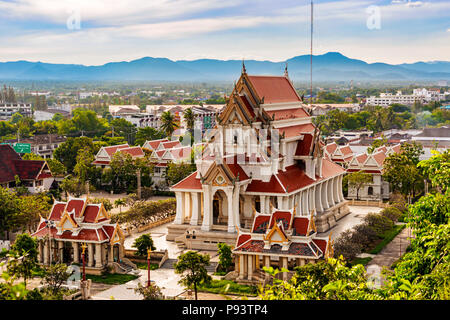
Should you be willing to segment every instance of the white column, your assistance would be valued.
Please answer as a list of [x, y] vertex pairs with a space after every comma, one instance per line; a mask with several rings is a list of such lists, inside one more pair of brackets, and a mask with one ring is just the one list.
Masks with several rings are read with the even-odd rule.
[[78, 242], [72, 242], [73, 252], [73, 262], [75, 263], [79, 263], [80, 259], [79, 261], [79, 246]]
[[95, 267], [97, 268], [101, 268], [102, 266], [102, 259], [101, 244], [97, 243], [96, 245], [95, 243]]
[[185, 221], [187, 218], [192, 216], [191, 209], [191, 198], [190, 193], [186, 192], [184, 192], [184, 204], [185, 204], [184, 208], [183, 223], [185, 223]]
[[182, 192], [175, 192], [176, 198], [176, 218], [175, 216], [174, 224], [182, 224], [183, 222], [183, 201]]
[[[239, 229], [241, 227], [240, 220], [240, 210], [239, 212], [240, 206], [240, 186], [235, 186], [233, 193], [233, 209], [234, 221], [235, 227], [236, 225]], [[237, 230], [233, 230], [234, 233]]]
[[245, 261], [247, 256], [245, 255], [239, 255], [239, 278], [241, 279], [245, 279], [246, 275], [245, 273], [246, 261]]
[[324, 210], [328, 209], [329, 208], [328, 203], [328, 180], [325, 182], [323, 182], [322, 187], [322, 206]]
[[250, 255], [247, 257], [248, 261], [248, 280], [251, 280], [253, 275], [253, 270], [254, 266], [253, 262], [254, 260], [254, 256]]
[[204, 213], [202, 225], [201, 229], [204, 231], [210, 231], [212, 226], [212, 209], [211, 188], [208, 184], [207, 186], [203, 186], [203, 190], [204, 208]]
[[322, 183], [321, 183], [316, 186], [315, 198], [316, 202], [316, 208], [318, 212], [323, 212], [322, 199]]
[[328, 202], [330, 207], [334, 206], [335, 202], [334, 197], [334, 179], [333, 177], [330, 181], [329, 179], [328, 194]]
[[227, 211], [228, 223], [228, 232], [231, 233], [235, 232], [235, 224], [234, 219], [235, 221], [235, 216], [233, 210], [234, 209], [233, 202], [233, 190], [231, 187], [229, 190], [228, 188], [226, 192], [228, 204], [227, 207], [228, 213]]
[[88, 265], [89, 267], [93, 267], [94, 265], [94, 247], [92, 243], [89, 243], [88, 246]]
[[340, 175], [339, 179], [338, 190], [338, 191], [340, 202], [343, 202], [345, 200], [342, 189], [343, 185], [342, 187], [343, 179], [343, 175]]
[[260, 207], [261, 205], [260, 212], [264, 214], [268, 213], [266, 211], [266, 196], [262, 195], [260, 195]]
[[310, 213], [311, 207], [310, 209], [309, 194], [310, 189], [306, 189], [308, 190], [305, 190], [305, 196], [306, 210], [306, 214], [309, 215]]
[[334, 200], [335, 204], [338, 204], [340, 202], [339, 195], [339, 185], [340, 177], [335, 177], [334, 179], [333, 190]]
[[277, 208], [275, 209], [283, 209], [283, 197], [281, 196], [277, 196]]
[[198, 225], [199, 218], [200, 214], [199, 193], [195, 192], [191, 194], [192, 200], [192, 213], [190, 221], [191, 226], [192, 225]]
[[314, 187], [309, 190], [311, 190], [310, 194], [310, 198], [311, 210], [315, 211], [316, 209], [316, 203], [315, 198], [316, 186], [314, 186]]
[[47, 265], [48, 263], [49, 265], [49, 241], [44, 240], [43, 251], [43, 263]]

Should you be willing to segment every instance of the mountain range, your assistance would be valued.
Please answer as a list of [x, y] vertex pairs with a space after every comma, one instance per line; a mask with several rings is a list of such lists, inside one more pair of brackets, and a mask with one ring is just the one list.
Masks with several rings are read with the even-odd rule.
[[[233, 81], [239, 77], [242, 67], [242, 60], [199, 59], [190, 61], [184, 60], [175, 61], [165, 58], [144, 57], [133, 61], [113, 62], [98, 66], [89, 66], [74, 64], [57, 64], [25, 61], [5, 62], [0, 62], [0, 79], [15, 80], [99, 81]], [[349, 58], [337, 52], [329, 52], [325, 54], [313, 56], [313, 80], [318, 81], [337, 81], [360, 80], [370, 81], [395, 80], [413, 81], [438, 80], [450, 80], [450, 61], [419, 62], [406, 64], [368, 63], [361, 60]], [[310, 55], [300, 55], [282, 62], [250, 60], [245, 61], [246, 70], [249, 74], [266, 75], [282, 75], [287, 63], [290, 79], [297, 81], [305, 81], [309, 79], [310, 71]]]

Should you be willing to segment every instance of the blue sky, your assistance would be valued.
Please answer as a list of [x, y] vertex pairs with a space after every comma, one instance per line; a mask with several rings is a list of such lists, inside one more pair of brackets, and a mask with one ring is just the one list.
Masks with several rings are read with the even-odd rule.
[[[282, 61], [297, 55], [309, 54], [309, 37], [310, 1], [298, 0], [246, 0], [13, 0], [0, 0], [0, 61], [10, 61], [23, 60], [94, 65], [115, 61], [127, 61], [147, 56], [191, 60], [201, 58], [234, 59], [252, 59]], [[396, 63], [441, 60], [450, 60], [450, 0], [419, 1], [407, 0], [373, 1], [369, 0], [323, 1], [315, 0], [315, 6], [315, 54], [337, 51], [349, 57], [371, 62]]]

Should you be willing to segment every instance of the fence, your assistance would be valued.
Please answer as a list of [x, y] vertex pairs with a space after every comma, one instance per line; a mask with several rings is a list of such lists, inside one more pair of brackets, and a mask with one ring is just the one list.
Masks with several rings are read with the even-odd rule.
[[385, 208], [389, 207], [389, 204], [382, 201], [366, 200], [357, 200], [353, 199], [351, 200], [347, 200], [349, 201], [348, 204], [352, 206], [369, 206], [376, 207]]
[[138, 233], [143, 232], [148, 230], [159, 226], [173, 221], [175, 219], [175, 215], [172, 215], [172, 216], [153, 222], [150, 223], [146, 225], [135, 228], [127, 228], [125, 232], [125, 237], [131, 236], [131, 234], [136, 232]]

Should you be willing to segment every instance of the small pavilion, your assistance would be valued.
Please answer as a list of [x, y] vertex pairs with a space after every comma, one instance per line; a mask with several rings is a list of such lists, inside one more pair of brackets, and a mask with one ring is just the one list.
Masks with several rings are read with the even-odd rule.
[[44, 265], [48, 265], [54, 262], [70, 264], [74, 263], [77, 264], [82, 264], [82, 245], [86, 245], [87, 249], [85, 253], [86, 273], [95, 274], [100, 274], [109, 266], [114, 267], [114, 264], [124, 264], [124, 234], [120, 227], [117, 223], [111, 223], [109, 215], [102, 204], [88, 204], [87, 198], [75, 198], [69, 197], [68, 202], [55, 202], [47, 219], [42, 218], [36, 231], [32, 236], [37, 238], [38, 242], [38, 261]]

